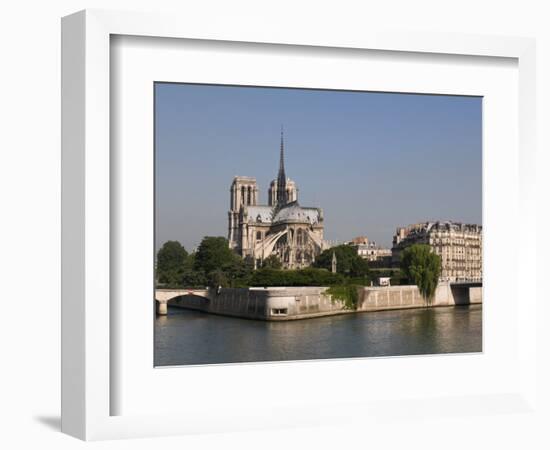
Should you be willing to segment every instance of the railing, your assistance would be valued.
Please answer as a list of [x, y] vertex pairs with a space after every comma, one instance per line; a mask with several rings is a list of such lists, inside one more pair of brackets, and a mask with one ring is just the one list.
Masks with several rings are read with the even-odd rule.
[[482, 283], [483, 279], [482, 277], [440, 277], [439, 280], [440, 282], [459, 283]]

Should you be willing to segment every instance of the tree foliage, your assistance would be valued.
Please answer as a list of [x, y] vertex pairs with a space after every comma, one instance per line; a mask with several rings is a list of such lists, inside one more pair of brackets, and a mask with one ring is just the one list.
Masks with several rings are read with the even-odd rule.
[[221, 270], [217, 269], [212, 271], [208, 274], [207, 281], [209, 286], [214, 287], [230, 287], [230, 282], [226, 273]]
[[184, 247], [177, 241], [166, 241], [157, 253], [157, 261], [156, 276], [159, 283], [171, 286], [175, 286], [180, 285], [181, 277], [185, 269], [185, 265], [188, 258], [188, 254]]
[[192, 267], [184, 270], [181, 276], [180, 281], [180, 285], [187, 288], [201, 288], [207, 286], [207, 279], [205, 274], [201, 271], [195, 271]]
[[276, 255], [273, 254], [263, 260], [262, 264], [262, 268], [277, 269], [282, 269], [282, 264], [280, 260]]
[[[222, 237], [204, 237], [196, 252], [188, 255], [184, 248], [176, 241], [167, 241], [157, 255], [157, 280], [162, 286], [198, 288], [207, 286], [216, 287], [283, 286], [331, 286], [347, 284], [369, 285], [369, 271], [367, 263], [357, 255], [354, 249], [348, 246], [339, 246], [324, 252], [318, 258], [316, 266], [298, 270], [283, 270], [281, 260], [274, 254], [265, 259], [259, 269], [254, 270], [254, 259], [249, 256], [242, 258], [230, 249], [227, 240]], [[337, 255], [337, 273], [333, 274], [330, 270], [332, 264], [332, 251]]]
[[214, 286], [231, 287], [235, 286], [237, 280], [242, 280], [247, 278], [253, 269], [253, 260], [247, 257], [243, 259], [229, 248], [227, 239], [220, 237], [204, 237], [200, 244], [195, 256], [193, 269], [197, 272], [205, 274], [208, 286]]
[[207, 236], [202, 239], [195, 256], [194, 267], [195, 270], [202, 271], [207, 274], [215, 270], [225, 270], [236, 264], [238, 256], [229, 248], [227, 239], [220, 237], [209, 237]]
[[160, 271], [176, 270], [181, 268], [187, 258], [188, 254], [184, 247], [177, 241], [166, 241], [157, 253], [157, 269]]
[[253, 272], [249, 280], [249, 285], [265, 287], [270, 286], [327, 286], [344, 283], [344, 279], [343, 275], [331, 273], [325, 269], [308, 268], [297, 270], [284, 270], [265, 268], [267, 269], [259, 269]]
[[331, 270], [332, 264], [333, 253], [335, 254], [337, 261], [337, 273], [352, 277], [365, 277], [369, 275], [369, 269], [367, 261], [362, 258], [357, 254], [357, 250], [353, 247], [349, 245], [341, 245], [325, 250], [319, 255], [314, 264], [314, 267]]
[[441, 271], [441, 258], [433, 252], [429, 245], [421, 244], [415, 244], [403, 250], [401, 258], [401, 270], [408, 280], [418, 286], [421, 293], [427, 301], [431, 301], [435, 293]]

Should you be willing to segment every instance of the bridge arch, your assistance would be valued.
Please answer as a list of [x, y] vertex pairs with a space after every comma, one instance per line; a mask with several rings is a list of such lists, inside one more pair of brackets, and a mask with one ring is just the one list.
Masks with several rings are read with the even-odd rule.
[[175, 299], [186, 296], [190, 296], [199, 297], [209, 300], [209, 289], [187, 289], [184, 288], [180, 289], [155, 289], [155, 297], [154, 299], [157, 307], [157, 311], [159, 315], [167, 315], [167, 310], [168, 302]]

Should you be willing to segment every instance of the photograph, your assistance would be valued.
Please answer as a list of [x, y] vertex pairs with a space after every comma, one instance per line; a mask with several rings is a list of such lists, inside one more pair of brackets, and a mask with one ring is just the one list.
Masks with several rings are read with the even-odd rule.
[[158, 82], [154, 83], [155, 242], [154, 267], [154, 367], [470, 353], [483, 353], [482, 97], [386, 92]]
[[545, 234], [550, 222], [550, 35], [548, 1], [475, 1], [446, 4], [432, 0], [358, 1], [116, 1], [23, 0], [2, 3], [2, 153], [2, 267], [4, 295], [1, 450], [151, 450], [289, 450], [296, 449], [550, 450], [550, 289], [550, 241]]

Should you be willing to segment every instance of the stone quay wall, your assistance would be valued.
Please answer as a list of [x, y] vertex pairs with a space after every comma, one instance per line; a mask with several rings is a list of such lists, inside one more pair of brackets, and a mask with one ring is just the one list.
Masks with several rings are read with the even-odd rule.
[[330, 295], [325, 294], [327, 287], [273, 287], [269, 288], [222, 288], [219, 293], [210, 290], [207, 298], [191, 296], [179, 297], [170, 301], [170, 305], [190, 309], [216, 314], [263, 320], [289, 320], [307, 318], [345, 313], [351, 311], [346, 311], [342, 301], [332, 299]]
[[327, 287], [280, 287], [258, 288], [224, 288], [217, 292], [209, 289], [207, 297], [183, 296], [170, 300], [170, 305], [216, 314], [261, 320], [279, 321], [301, 319], [356, 312], [376, 311], [396, 309], [474, 304], [482, 302], [482, 288], [467, 286], [454, 287], [448, 283], [439, 283], [433, 300], [428, 304], [415, 286], [365, 287], [360, 289], [357, 310], [346, 309], [342, 301], [331, 297], [326, 291]]
[[482, 303], [482, 287], [460, 286], [454, 286], [447, 282], [438, 283], [434, 297], [431, 302], [427, 302], [422, 296], [416, 285], [406, 285], [383, 287], [364, 287], [359, 297], [358, 311], [372, 311], [394, 309], [402, 309], [409, 308], [464, 305]]

